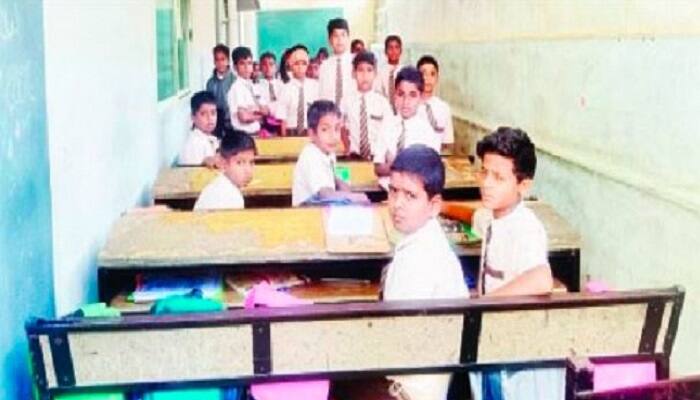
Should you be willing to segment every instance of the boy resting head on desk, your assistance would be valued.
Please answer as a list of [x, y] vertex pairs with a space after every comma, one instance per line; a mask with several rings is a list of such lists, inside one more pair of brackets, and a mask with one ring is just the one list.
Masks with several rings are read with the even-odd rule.
[[211, 168], [215, 166], [216, 162], [216, 152], [219, 146], [219, 140], [214, 134], [217, 123], [217, 105], [215, 96], [211, 93], [207, 91], [200, 91], [193, 95], [190, 102], [191, 108], [192, 129], [186, 140], [184, 145], [179, 154], [178, 161], [180, 165], [204, 165]]
[[219, 153], [221, 159], [220, 164], [222, 171], [215, 179], [204, 188], [194, 206], [194, 210], [219, 209], [244, 209], [244, 200], [240, 189], [248, 185], [253, 177], [255, 156], [257, 152], [254, 139], [244, 132], [231, 129], [227, 130], [221, 142]]

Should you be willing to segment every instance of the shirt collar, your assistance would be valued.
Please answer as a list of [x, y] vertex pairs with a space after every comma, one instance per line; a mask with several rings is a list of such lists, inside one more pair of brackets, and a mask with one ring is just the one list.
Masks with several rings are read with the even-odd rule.
[[512, 222], [517, 216], [519, 214], [524, 210], [524, 203], [521, 199], [516, 206], [506, 215], [499, 218], [494, 217], [492, 221], [492, 225], [497, 226], [501, 226], [506, 225]]
[[215, 142], [217, 139], [213, 134], [208, 134], [195, 127], [193, 130], [195, 134], [195, 135], [200, 136], [205, 139], [211, 142]]
[[417, 242], [429, 243], [436, 234], [444, 234], [440, 225], [437, 218], [433, 217], [426, 222], [423, 226], [414, 232], [405, 236], [398, 242], [396, 246], [396, 250], [403, 248]]
[[335, 162], [336, 157], [334, 153], [328, 154], [324, 153], [317, 145], [311, 142], [307, 146], [311, 146], [314, 152], [328, 162], [331, 163]]

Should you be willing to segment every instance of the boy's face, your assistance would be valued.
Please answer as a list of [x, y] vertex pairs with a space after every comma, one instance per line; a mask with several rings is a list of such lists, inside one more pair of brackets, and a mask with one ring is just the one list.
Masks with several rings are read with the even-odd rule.
[[307, 53], [303, 50], [300, 49], [295, 51], [291, 54], [289, 58], [289, 62], [291, 69], [293, 77], [297, 79], [302, 80], [305, 78], [309, 63], [309, 58]]
[[353, 76], [357, 82], [357, 86], [360, 92], [367, 92], [371, 90], [375, 79], [376, 73], [375, 68], [371, 63], [361, 62], [353, 72]]
[[341, 130], [341, 120], [335, 113], [329, 113], [322, 116], [319, 121], [318, 125], [316, 129], [309, 129], [309, 135], [312, 142], [325, 154], [333, 154], [340, 140]]
[[238, 76], [244, 79], [251, 79], [253, 71], [253, 61], [251, 57], [248, 57], [238, 61], [235, 65], [236, 71]]
[[216, 52], [214, 55], [214, 59], [215, 67], [216, 71], [220, 74], [225, 74], [229, 69], [229, 58], [227, 53], [223, 52]]
[[255, 162], [255, 152], [252, 150], [244, 150], [231, 157], [227, 160], [224, 160], [224, 172], [233, 182], [238, 188], [242, 188], [248, 185], [251, 181], [253, 177]]
[[276, 64], [274, 59], [270, 57], [267, 57], [262, 59], [260, 65], [261, 65], [261, 69], [264, 77], [269, 80], [273, 79], [276, 71]]
[[424, 84], [424, 93], [429, 94], [433, 93], [438, 81], [438, 72], [434, 65], [428, 63], [422, 65], [419, 70], [423, 76]]
[[421, 94], [416, 84], [406, 80], [402, 80], [396, 87], [394, 95], [394, 107], [404, 120], [413, 117], [416, 113], [421, 98]]
[[217, 122], [217, 112], [216, 105], [212, 103], [203, 103], [199, 108], [192, 116], [192, 121], [195, 127], [205, 133], [210, 134], [215, 130]]
[[514, 163], [512, 159], [493, 153], [486, 153], [482, 161], [482, 166], [480, 170], [477, 174], [483, 206], [494, 211], [494, 216], [499, 217], [508, 213], [520, 200], [527, 193], [533, 181], [527, 178], [519, 182], [515, 174]]
[[394, 227], [400, 232], [404, 234], [410, 234], [421, 228], [430, 219], [437, 216], [440, 210], [441, 202], [441, 195], [436, 195], [430, 198], [425, 190], [424, 185], [420, 177], [414, 174], [403, 172], [391, 172], [388, 197], [390, 213]]
[[318, 79], [320, 74], [319, 70], [320, 66], [319, 62], [314, 60], [315, 61], [310, 61], [307, 71], [307, 75], [306, 73], [307, 78], [316, 79]]
[[385, 53], [387, 57], [388, 62], [391, 64], [398, 64], [402, 53], [402, 46], [396, 40], [392, 40], [388, 42], [388, 43], [385, 49]]
[[341, 54], [345, 53], [348, 47], [349, 35], [347, 30], [343, 29], [333, 29], [329, 37], [329, 41], [330, 45], [333, 50], [334, 54]]
[[365, 47], [363, 42], [358, 42], [352, 47], [351, 51], [352, 53], [356, 53], [361, 52], [365, 50]]

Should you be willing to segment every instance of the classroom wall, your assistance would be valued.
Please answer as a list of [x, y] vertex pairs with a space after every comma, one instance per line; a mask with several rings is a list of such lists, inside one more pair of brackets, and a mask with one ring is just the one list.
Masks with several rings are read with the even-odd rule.
[[554, 205], [582, 234], [582, 278], [601, 279], [620, 289], [683, 284], [688, 293], [673, 358], [673, 373], [699, 372], [700, 342], [694, 337], [700, 326], [700, 271], [696, 267], [694, 249], [700, 241], [700, 187], [697, 172], [700, 162], [700, 143], [694, 129], [699, 123], [700, 98], [694, 91], [700, 84], [700, 26], [694, 22], [700, 17], [700, 4], [690, 1], [565, 0], [561, 1], [447, 0], [440, 2], [415, 2], [408, 8], [403, 1], [379, 1], [377, 37], [389, 32], [401, 32], [410, 59], [414, 61], [423, 53], [433, 53], [441, 61], [441, 95], [449, 101], [460, 126], [476, 134], [500, 125], [517, 125], [528, 131], [538, 146], [539, 163], [535, 194]]
[[2, 0], [0, 4], [0, 185], [0, 289], [0, 399], [30, 399], [30, 388], [24, 322], [31, 316], [52, 316], [54, 312], [52, 277], [51, 203], [44, 83], [44, 47], [42, 27], [42, 6], [40, 0]]

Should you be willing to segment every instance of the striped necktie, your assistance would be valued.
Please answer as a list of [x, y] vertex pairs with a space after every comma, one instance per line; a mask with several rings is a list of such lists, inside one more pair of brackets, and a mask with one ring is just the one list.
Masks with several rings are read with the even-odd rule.
[[367, 118], [367, 112], [365, 96], [363, 94], [361, 97], [360, 110], [360, 154], [363, 159], [370, 159], [371, 151], [369, 142]]
[[431, 105], [429, 102], [426, 102], [425, 105], [428, 121], [433, 129], [433, 130], [438, 131], [440, 130]]
[[300, 82], [299, 95], [297, 109], [297, 135], [301, 135], [303, 131], [305, 124], [305, 114], [304, 84], [303, 82]]
[[269, 79], [268, 83], [270, 100], [271, 102], [275, 102], [276, 101], [276, 97], [274, 89], [273, 81]]
[[343, 93], [342, 80], [341, 55], [337, 57], [336, 69], [335, 92], [335, 100], [336, 106], [339, 106]]
[[401, 132], [399, 136], [398, 142], [397, 149], [399, 152], [404, 149], [405, 146], [406, 134], [405, 120], [401, 118]]

